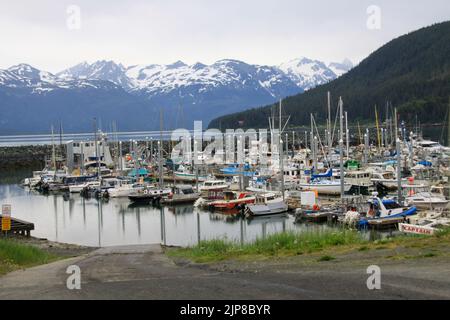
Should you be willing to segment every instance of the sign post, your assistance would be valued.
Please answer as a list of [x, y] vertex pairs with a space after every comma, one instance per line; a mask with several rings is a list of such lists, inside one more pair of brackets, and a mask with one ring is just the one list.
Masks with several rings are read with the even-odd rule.
[[11, 230], [11, 205], [7, 204], [3, 205], [2, 206], [2, 215], [1, 230], [6, 232]]

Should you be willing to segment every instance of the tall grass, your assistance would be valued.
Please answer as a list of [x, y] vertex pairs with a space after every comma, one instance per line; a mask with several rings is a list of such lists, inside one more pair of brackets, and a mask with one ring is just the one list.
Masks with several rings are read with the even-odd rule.
[[224, 239], [217, 239], [202, 241], [198, 244], [190, 248], [180, 249], [169, 252], [172, 256], [182, 256], [190, 258], [198, 262], [221, 260], [229, 258], [249, 255], [254, 256], [273, 256], [296, 255], [314, 252], [331, 247], [343, 245], [367, 243], [358, 232], [351, 230], [324, 230], [322, 231], [316, 231], [296, 232], [292, 231], [274, 234], [264, 238], [258, 238], [254, 242], [242, 245], [237, 242]]
[[47, 263], [56, 258], [54, 256], [38, 248], [28, 245], [24, 245], [17, 241], [8, 239], [0, 239], [0, 274], [2, 274], [19, 268], [32, 266]]

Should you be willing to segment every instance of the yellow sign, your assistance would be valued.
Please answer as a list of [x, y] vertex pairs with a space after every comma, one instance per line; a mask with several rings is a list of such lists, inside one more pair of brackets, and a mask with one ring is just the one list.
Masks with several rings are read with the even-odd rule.
[[7, 231], [11, 230], [11, 205], [7, 204], [3, 205], [2, 206], [2, 215], [1, 230], [3, 231]]
[[11, 229], [11, 218], [9, 217], [2, 217], [2, 221], [1, 225], [2, 231], [10, 231]]

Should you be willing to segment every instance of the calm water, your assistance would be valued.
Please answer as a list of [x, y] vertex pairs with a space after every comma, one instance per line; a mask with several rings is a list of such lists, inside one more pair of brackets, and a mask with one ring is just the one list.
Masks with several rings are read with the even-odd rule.
[[196, 243], [201, 239], [225, 238], [245, 242], [274, 233], [292, 229], [323, 228], [327, 226], [307, 225], [294, 225], [292, 216], [285, 215], [248, 220], [233, 216], [207, 212], [195, 209], [191, 206], [164, 207], [160, 208], [150, 206], [132, 207], [127, 198], [105, 201], [93, 199], [85, 199], [77, 195], [72, 195], [67, 200], [61, 195], [42, 195], [24, 188], [16, 184], [2, 184], [0, 188], [0, 204], [12, 204], [12, 216], [35, 224], [35, 229], [32, 233], [33, 236], [46, 238], [55, 241], [93, 246], [102, 246], [157, 243], [163, 243], [169, 245], [191, 245]]

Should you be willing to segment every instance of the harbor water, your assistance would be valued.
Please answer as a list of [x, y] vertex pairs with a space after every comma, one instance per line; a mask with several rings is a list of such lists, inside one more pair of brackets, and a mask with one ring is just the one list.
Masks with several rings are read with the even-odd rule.
[[0, 204], [12, 204], [12, 217], [34, 223], [35, 227], [32, 236], [59, 242], [91, 246], [104, 246], [157, 243], [176, 246], [188, 246], [196, 244], [200, 240], [221, 238], [244, 243], [275, 233], [290, 230], [325, 229], [327, 225], [301, 224], [295, 224], [292, 215], [285, 214], [268, 217], [255, 218], [250, 220], [234, 215], [205, 211], [195, 208], [191, 205], [168, 206], [156, 207], [150, 205], [138, 206], [133, 206], [127, 198], [118, 198], [106, 200], [86, 199], [77, 194], [68, 196], [60, 194], [41, 194], [23, 187], [18, 183], [22, 177], [7, 177], [3, 175], [1, 179], [4, 183], [0, 183]]

